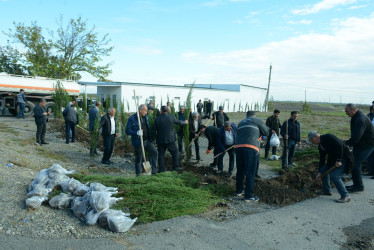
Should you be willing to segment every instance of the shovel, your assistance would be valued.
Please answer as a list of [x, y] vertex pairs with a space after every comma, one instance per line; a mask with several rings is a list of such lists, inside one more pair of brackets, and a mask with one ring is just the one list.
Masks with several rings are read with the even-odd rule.
[[[201, 135], [201, 131], [199, 131], [196, 137], [193, 138], [190, 143], [189, 146], [190, 147], [195, 140]], [[205, 128], [211, 120], [210, 119], [204, 124]]]
[[[151, 174], [151, 167], [150, 162], [146, 160], [145, 152], [144, 148], [143, 137], [141, 134], [140, 139], [141, 145], [143, 158], [144, 162], [142, 163], [145, 173], [149, 175]], [[136, 108], [137, 117], [139, 126], [139, 130], [141, 131], [141, 123], [139, 113], [137, 109], [138, 105], [136, 97], [135, 89], [134, 91], [134, 95]]]
[[232, 145], [232, 146], [228, 148], [224, 151], [220, 153], [213, 157], [213, 159], [214, 159], [227, 152], [232, 149], [235, 145]]
[[323, 173], [320, 177], [320, 178], [315, 180], [307, 186], [300, 191], [303, 192], [304, 192], [312, 186], [320, 179], [321, 179], [325, 176], [329, 174], [331, 172], [336, 168], [342, 165], [340, 162], [339, 164], [337, 164], [332, 167]]

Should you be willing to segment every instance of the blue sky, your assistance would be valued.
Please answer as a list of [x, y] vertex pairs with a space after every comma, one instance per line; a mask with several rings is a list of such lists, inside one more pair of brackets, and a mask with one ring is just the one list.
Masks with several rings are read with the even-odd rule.
[[[240, 83], [263, 87], [267, 87], [269, 65], [273, 66], [270, 96], [277, 100], [304, 100], [305, 89], [308, 101], [319, 101], [369, 103], [374, 100], [374, 0], [312, 0], [275, 1], [246, 0], [156, 1], [74, 0], [0, 0], [0, 25], [2, 32], [13, 27], [13, 21], [28, 24], [32, 21], [37, 21], [40, 26], [51, 29], [56, 29], [56, 19], [62, 14], [65, 20], [81, 17], [87, 19], [88, 25], [95, 25], [99, 34], [108, 33], [115, 48], [111, 56], [105, 59], [105, 62], [113, 62], [112, 73], [108, 78], [115, 81], [122, 81], [173, 84], [184, 84], [194, 82], [204, 84], [236, 84]], [[5, 45], [7, 38], [4, 34], [0, 34], [0, 45]], [[89, 76], [85, 76], [83, 80], [96, 80]]]

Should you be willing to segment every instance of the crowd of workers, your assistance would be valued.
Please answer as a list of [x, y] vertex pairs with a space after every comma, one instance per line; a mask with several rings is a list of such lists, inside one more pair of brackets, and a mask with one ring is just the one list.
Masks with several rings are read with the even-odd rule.
[[[197, 112], [190, 113], [189, 120], [185, 120], [185, 107], [181, 106], [176, 116], [171, 115], [171, 104], [168, 103], [159, 110], [152, 128], [149, 123], [148, 114], [149, 109], [155, 109], [150, 105], [140, 104], [136, 113], [129, 117], [126, 127], [126, 134], [130, 136], [135, 154], [135, 172], [136, 176], [142, 175], [142, 144], [150, 156], [151, 173], [154, 174], [165, 171], [165, 151], [169, 151], [172, 157], [172, 170], [177, 171], [184, 170], [179, 164], [180, 154], [183, 154], [183, 148], [184, 126], [188, 126], [190, 145], [194, 144], [196, 160], [201, 160], [200, 152], [199, 139], [203, 136], [208, 140], [207, 155], [213, 150], [214, 160], [210, 167], [217, 167], [217, 174], [221, 174], [224, 168], [223, 163], [224, 156], [227, 152], [229, 156], [228, 174], [234, 175], [236, 159], [236, 196], [244, 196], [244, 201], [259, 201], [258, 197], [254, 195], [254, 182], [258, 172], [260, 156], [260, 138], [267, 137], [264, 157], [268, 160], [270, 148], [274, 156], [277, 148], [270, 146], [270, 139], [272, 134], [281, 135], [283, 140], [282, 169], [286, 172], [296, 165], [293, 161], [296, 145], [301, 146], [301, 132], [297, 111], [292, 111], [289, 119], [282, 124], [279, 120], [280, 111], [276, 109], [271, 116], [267, 118], [265, 123], [257, 117], [255, 111], [248, 111], [245, 118], [237, 124], [230, 123], [228, 115], [224, 111], [224, 107], [220, 106], [218, 111], [212, 113], [212, 104], [209, 100], [205, 107], [200, 100], [197, 106]], [[367, 172], [363, 175], [374, 176], [374, 101], [367, 116], [353, 104], [346, 104], [345, 113], [351, 118], [350, 125], [351, 136], [348, 141], [343, 141], [332, 134], [321, 134], [316, 131], [309, 131], [307, 140], [318, 146], [320, 156], [319, 171], [316, 178], [322, 179], [323, 189], [319, 195], [331, 195], [330, 179], [332, 180], [341, 197], [338, 202], [344, 203], [350, 201], [349, 193], [362, 192], [364, 188], [362, 177], [361, 165], [365, 160]], [[116, 109], [111, 107], [105, 115], [101, 116], [99, 126], [103, 139], [104, 149], [102, 164], [111, 165], [110, 157], [113, 151], [114, 140], [118, 135], [118, 130], [115, 119]], [[46, 121], [50, 113], [45, 110], [46, 99], [41, 99], [39, 104], [34, 108], [34, 116], [37, 127], [36, 138], [36, 145], [49, 144], [45, 141]], [[72, 130], [72, 137], [71, 142], [75, 142], [75, 127], [78, 123], [78, 117], [76, 109], [76, 101], [74, 100], [68, 104], [63, 113], [66, 121], [66, 143], [69, 143], [69, 134]], [[89, 113], [89, 128], [92, 133], [96, 119], [100, 115], [99, 111], [101, 104], [98, 100]], [[353, 185], [345, 187], [342, 181], [343, 172], [350, 165]], [[202, 118], [206, 118], [214, 122], [212, 126], [203, 125]], [[18, 100], [25, 101], [22, 90]], [[179, 130], [175, 132], [175, 124], [179, 126]], [[17, 117], [23, 117], [21, 110]], [[140, 125], [136, 116], [139, 115]], [[205, 114], [201, 113], [204, 107]], [[22, 110], [22, 102], [19, 109]], [[94, 154], [98, 154], [96, 148]]]

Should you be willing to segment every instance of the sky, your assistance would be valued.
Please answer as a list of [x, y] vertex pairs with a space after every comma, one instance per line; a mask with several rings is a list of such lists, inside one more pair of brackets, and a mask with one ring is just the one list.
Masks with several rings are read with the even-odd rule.
[[[199, 84], [243, 84], [267, 88], [269, 77], [269, 69], [271, 64], [270, 97], [275, 100], [307, 101], [314, 102], [322, 102], [371, 104], [374, 98], [374, 0], [210, 0], [168, 1], [70, 0], [0, 0], [0, 31], [6, 31], [14, 26], [12, 22], [28, 24], [36, 20], [39, 26], [56, 31], [58, 18], [62, 15], [66, 23], [69, 19], [82, 17], [92, 27], [94, 24], [99, 35], [109, 34], [114, 49], [110, 56], [104, 59], [105, 63], [111, 62], [112, 74], [107, 78], [116, 81], [181, 85], [195, 82]], [[0, 45], [6, 45], [7, 36], [0, 32]], [[97, 81], [92, 77], [84, 74], [83, 81]]]

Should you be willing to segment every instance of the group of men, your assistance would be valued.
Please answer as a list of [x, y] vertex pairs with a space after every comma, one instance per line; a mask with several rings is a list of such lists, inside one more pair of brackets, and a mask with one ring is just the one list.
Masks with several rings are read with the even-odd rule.
[[[255, 117], [255, 111], [247, 111], [246, 118], [237, 125], [229, 122], [229, 118], [222, 107], [209, 118], [215, 122], [213, 126], [202, 125], [201, 116], [198, 112], [191, 113], [189, 122], [184, 116], [185, 108], [181, 106], [178, 114], [178, 118], [170, 114], [171, 110], [169, 105], [162, 106], [159, 114], [150, 128], [147, 105], [141, 104], [136, 113], [129, 117], [126, 127], [126, 134], [130, 136], [135, 154], [135, 172], [137, 176], [142, 175], [142, 157], [141, 140], [143, 140], [144, 149], [149, 153], [152, 174], [165, 171], [165, 153], [167, 149], [172, 155], [172, 169], [178, 171], [184, 169], [179, 166], [179, 155], [182, 149], [180, 139], [177, 146], [177, 134], [175, 130], [175, 125], [180, 126], [178, 133], [178, 138], [183, 138], [183, 126], [188, 126], [190, 146], [194, 141], [196, 153], [196, 160], [200, 159], [199, 137], [204, 134], [208, 141], [207, 155], [214, 149], [214, 161], [211, 166], [218, 166], [217, 174], [223, 173], [223, 160], [225, 153], [229, 153], [229, 173], [234, 174], [234, 161], [236, 157], [236, 196], [244, 196], [244, 201], [259, 201], [258, 197], [254, 195], [254, 181], [258, 171], [260, 140], [265, 135], [268, 139], [265, 148], [265, 159], [269, 156], [271, 135], [275, 134], [283, 137], [282, 169], [287, 171], [294, 166], [293, 159], [296, 145], [300, 145], [301, 141], [300, 124], [297, 120], [298, 112], [292, 110], [290, 118], [281, 125], [279, 118], [280, 110], [274, 110], [273, 115], [267, 118], [266, 124], [260, 119]], [[332, 134], [320, 134], [316, 131], [309, 131], [307, 140], [318, 146], [320, 156], [319, 171], [316, 178], [322, 179], [323, 189], [319, 194], [331, 196], [330, 178], [332, 180], [341, 197], [338, 202], [344, 203], [350, 201], [349, 193], [364, 192], [361, 169], [361, 164], [367, 160], [365, 175], [374, 176], [374, 101], [367, 116], [353, 104], [346, 104], [345, 113], [351, 118], [350, 125], [351, 136], [348, 141], [343, 141]], [[111, 165], [110, 157], [113, 151], [114, 139], [119, 135], [115, 120], [116, 108], [109, 108], [107, 114], [101, 117], [97, 130], [101, 130], [104, 143], [103, 164]], [[46, 100], [42, 98], [34, 110], [34, 116], [37, 127], [36, 138], [36, 145], [49, 144], [45, 140], [46, 122], [50, 113], [45, 110]], [[72, 130], [72, 143], [75, 139], [74, 127], [78, 122], [76, 110], [76, 101], [72, 100], [64, 110], [66, 122], [66, 143], [69, 143], [68, 131]], [[101, 115], [99, 111], [101, 104], [99, 100], [89, 112], [90, 130], [94, 132], [96, 119]], [[352, 165], [352, 176], [353, 186], [344, 186], [342, 176], [346, 165]], [[272, 147], [272, 154], [276, 154], [276, 148]], [[157, 145], [157, 150], [154, 144], [154, 138]], [[138, 121], [139, 114], [140, 125]]]

